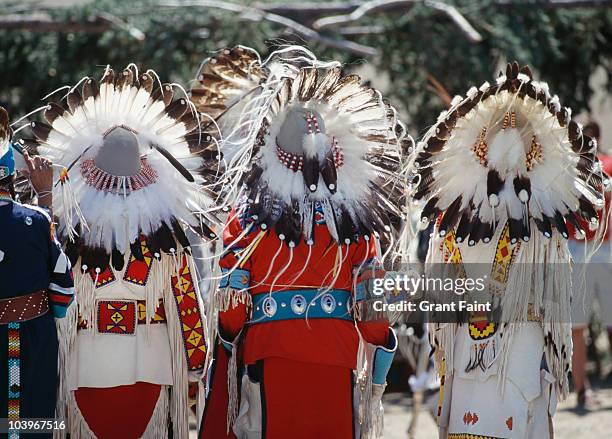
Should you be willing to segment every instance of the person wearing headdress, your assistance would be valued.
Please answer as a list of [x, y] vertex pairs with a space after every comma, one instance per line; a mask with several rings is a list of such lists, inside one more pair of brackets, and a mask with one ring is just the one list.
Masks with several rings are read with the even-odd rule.
[[[572, 337], [573, 345], [572, 368], [572, 380], [577, 399], [577, 407], [582, 408], [596, 408], [601, 404], [592, 389], [587, 374], [587, 347], [584, 333], [590, 322], [595, 300], [599, 305], [602, 325], [607, 328], [610, 341], [612, 332], [612, 297], [609, 293], [610, 265], [611, 260], [609, 234], [610, 236], [610, 223], [605, 229], [602, 242], [596, 239], [596, 233], [588, 229], [588, 225], [582, 219], [580, 222], [585, 234], [578, 233], [573, 226], [569, 225], [568, 229], [570, 236], [569, 248], [575, 265], [573, 278], [574, 296], [572, 306]], [[603, 170], [608, 175], [612, 174], [612, 156], [606, 154], [600, 143], [600, 128], [596, 122], [591, 121], [583, 127], [583, 132], [598, 142], [597, 155]], [[606, 211], [599, 214], [601, 220], [609, 221], [610, 211], [609, 207], [610, 193], [609, 187], [606, 196]], [[601, 245], [597, 248], [592, 244]]]
[[243, 46], [220, 52], [205, 63], [198, 82], [190, 92], [199, 110], [214, 115], [223, 135], [220, 145], [224, 166], [221, 193], [234, 203], [223, 233], [224, 253], [220, 260], [221, 278], [210, 318], [218, 314], [218, 336], [211, 348], [213, 358], [209, 372], [209, 393], [200, 431], [200, 438], [359, 438], [382, 434], [382, 409], [380, 400], [396, 345], [396, 338], [384, 313], [376, 313], [365, 305], [368, 278], [380, 274], [385, 253], [391, 253], [401, 216], [401, 201], [404, 188], [400, 172], [402, 157], [410, 142], [397, 120], [393, 108], [384, 102], [379, 92], [363, 85], [356, 75], [344, 75], [336, 62], [319, 66], [310, 52], [296, 47], [273, 53], [270, 62], [262, 62], [256, 52]]
[[604, 189], [609, 184], [597, 157], [596, 141], [582, 132], [580, 126], [571, 119], [571, 111], [561, 105], [557, 96], [551, 96], [545, 83], [533, 80], [531, 70], [514, 62], [493, 83], [469, 89], [465, 98], [457, 96], [418, 145], [412, 168], [414, 180], [413, 197], [425, 203], [421, 215], [424, 223], [434, 222], [434, 230], [426, 261], [462, 278], [484, 279], [483, 291], [466, 295], [466, 301], [478, 297], [479, 303], [490, 304], [490, 311], [467, 312], [465, 318], [431, 321], [430, 335], [442, 384], [437, 415], [441, 438], [552, 438], [552, 419], [557, 401], [567, 396], [572, 354], [570, 308], [572, 289], [568, 223], [584, 236], [586, 226], [595, 232], [595, 239], [601, 240], [603, 225], [596, 213], [604, 207]]
[[203, 185], [202, 177], [191, 173], [203, 164], [199, 116], [186, 96], [174, 96], [175, 85], [161, 82], [152, 69], [141, 73], [132, 64], [117, 73], [107, 66], [100, 82], [89, 76], [67, 91], [65, 107], [52, 101], [42, 109], [46, 122], [34, 121], [29, 125], [36, 138], [21, 141], [25, 147], [64, 166], [54, 190], [58, 200], [55, 211], [61, 220], [59, 229], [66, 242], [66, 252], [74, 264], [78, 307], [70, 317], [79, 324], [69, 344], [69, 353], [60, 364], [70, 372], [63, 389], [59, 410], [67, 410], [68, 430], [72, 438], [116, 438], [167, 437], [170, 429], [173, 438], [188, 438], [189, 383], [200, 382], [206, 355], [206, 327], [191, 246], [200, 242], [189, 242], [188, 235], [214, 239], [207, 212], [212, 206], [211, 194]]
[[[51, 211], [52, 203], [50, 192], [52, 180], [51, 162], [39, 157], [32, 159], [25, 153], [29, 179], [39, 195], [39, 206], [24, 205], [14, 200], [15, 161], [13, 149], [19, 148], [11, 143], [12, 131], [9, 124], [9, 117], [5, 109], [0, 106], [0, 223], [2, 227], [0, 235], [0, 350], [2, 359], [0, 363], [0, 417], [13, 422], [28, 418], [54, 419], [59, 376], [65, 377], [66, 370], [58, 367], [58, 357], [61, 345], [66, 343], [67, 329], [64, 322], [67, 310], [73, 301], [74, 292], [71, 265], [56, 239]], [[20, 432], [9, 425], [9, 439], [20, 438]], [[45, 430], [43, 437], [51, 437], [51, 430]]]

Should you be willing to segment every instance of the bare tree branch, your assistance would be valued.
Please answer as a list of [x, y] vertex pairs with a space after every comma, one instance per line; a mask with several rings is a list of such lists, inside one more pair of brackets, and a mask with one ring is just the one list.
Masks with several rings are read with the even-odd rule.
[[[366, 4], [371, 2], [361, 0], [354, 0], [350, 1], [333, 1], [317, 3], [318, 2], [307, 2], [283, 4], [283, 3], [266, 4], [264, 1], [256, 3], [255, 7], [261, 10], [282, 15], [295, 15], [299, 14], [303, 21], [316, 17], [332, 14], [338, 15], [343, 14], [349, 14]], [[523, 6], [536, 7], [544, 7], [552, 9], [561, 8], [588, 7], [612, 7], [612, 0], [532, 0], [528, 2], [521, 2], [514, 0], [498, 0], [497, 4], [501, 6], [510, 8]], [[415, 0], [412, 2], [416, 3], [419, 1]]]
[[22, 14], [0, 15], [0, 29], [11, 30], [27, 30], [31, 32], [64, 32], [62, 33], [77, 32], [95, 34], [101, 34], [113, 28], [117, 28], [125, 30], [133, 37], [140, 41], [145, 40], [145, 34], [141, 31], [114, 15], [106, 12], [100, 12], [94, 15], [85, 21], [59, 21], [52, 18], [45, 13], [39, 12], [31, 14]]
[[[252, 6], [248, 6], [221, 0], [200, 0], [184, 1], [178, 0], [165, 5], [169, 7], [203, 7], [236, 13], [244, 20], [259, 21], [264, 20], [283, 27], [285, 31], [305, 40], [316, 42], [326, 46], [363, 56], [374, 56], [379, 53], [376, 48], [347, 40], [341, 37], [384, 33], [385, 29], [381, 26], [371, 25], [366, 26], [350, 25], [374, 13], [406, 10], [416, 4], [422, 4], [445, 14], [466, 36], [470, 41], [477, 43], [482, 41], [482, 36], [455, 7], [446, 3], [442, 0], [337, 0], [326, 2], [279, 3], [269, 4], [262, 0]], [[16, 1], [14, 11], [23, 12], [0, 15], [0, 29], [28, 30], [34, 32], [75, 32], [100, 34], [112, 29], [122, 29], [129, 32], [131, 36], [140, 41], [145, 38], [144, 33], [121, 18], [106, 12], [100, 12], [83, 21], [59, 21], [46, 14], [47, 5], [43, 2], [23, 8]], [[498, 0], [493, 6], [508, 9], [524, 6], [546, 9], [612, 7], [612, 0], [533, 0], [527, 3], [510, 0]], [[319, 33], [325, 29], [325, 34]]]
[[279, 15], [266, 12], [253, 7], [245, 6], [227, 2], [215, 0], [195, 0], [197, 1], [183, 2], [165, 3], [161, 6], [172, 7], [202, 7], [213, 8], [240, 13], [243, 18], [252, 21], [259, 21], [264, 20], [281, 25], [290, 30], [296, 35], [307, 40], [314, 41], [330, 47], [347, 51], [362, 56], [373, 56], [378, 54], [378, 50], [372, 47], [342, 39], [338, 39], [322, 35], [310, 28], [289, 18]]
[[359, 20], [369, 13], [379, 12], [397, 9], [412, 5], [419, 2], [419, 0], [372, 0], [364, 3], [350, 13], [343, 15], [338, 15], [326, 17], [316, 20], [313, 24], [313, 29], [321, 30], [336, 26], [342, 25], [354, 22]]
[[97, 15], [99, 18], [105, 20], [113, 25], [117, 28], [123, 29], [127, 31], [132, 37], [139, 41], [144, 41], [145, 35], [142, 31], [136, 28], [120, 18], [110, 13], [100, 11]]
[[506, 8], [519, 7], [521, 6], [538, 7], [549, 9], [574, 8], [587, 7], [593, 8], [594, 7], [612, 7], [612, 0], [537, 0], [527, 3], [521, 2], [517, 2], [513, 0], [498, 0], [497, 5]]
[[427, 73], [427, 79], [430, 83], [429, 88], [437, 94], [447, 107], [450, 107], [451, 102], [452, 98], [444, 86], [431, 74]]
[[418, 3], [422, 3], [427, 6], [444, 13], [452, 20], [467, 37], [472, 42], [477, 43], [481, 42], [483, 38], [478, 32], [461, 14], [455, 7], [439, 1], [421, 0], [371, 0], [363, 4], [348, 14], [325, 17], [316, 20], [313, 24], [314, 29], [321, 30], [339, 26], [357, 21], [369, 14], [374, 13], [406, 9]]
[[261, 10], [272, 13], [282, 15], [293, 15], [298, 14], [302, 17], [308, 18], [331, 14], [341, 14], [350, 12], [363, 4], [363, 0], [356, 0], [352, 1], [348, 1], [308, 2], [281, 4], [276, 3], [272, 4], [267, 4], [264, 2], [255, 3], [255, 7]]
[[384, 26], [376, 25], [370, 26], [350, 26], [337, 29], [335, 32], [340, 35], [347, 36], [372, 35], [375, 34], [381, 34], [386, 32], [386, 28]]
[[40, 13], [25, 15], [18, 14], [8, 15], [0, 15], [0, 29], [11, 30], [27, 30], [33, 32], [67, 32], [102, 33], [111, 28], [112, 24], [106, 20], [96, 17], [91, 18], [87, 21], [58, 21], [53, 19], [46, 14]]
[[467, 37], [472, 43], [480, 43], [483, 39], [480, 34], [454, 6], [439, 1], [429, 0], [425, 0], [424, 4], [427, 6], [444, 13], [452, 20]]

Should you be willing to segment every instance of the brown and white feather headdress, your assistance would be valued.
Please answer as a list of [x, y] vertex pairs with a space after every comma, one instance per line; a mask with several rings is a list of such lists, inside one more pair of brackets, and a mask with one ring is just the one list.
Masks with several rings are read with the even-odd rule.
[[230, 50], [223, 50], [212, 57], [205, 60], [195, 83], [191, 90], [191, 98], [200, 112], [207, 114], [216, 119], [230, 109], [248, 93], [258, 89], [259, 85], [264, 82], [268, 76], [268, 70], [262, 66], [262, 62], [258, 53], [251, 49], [243, 46], [237, 46]]
[[442, 113], [417, 147], [417, 153], [412, 166], [414, 199], [427, 201], [421, 214], [423, 221], [429, 222], [444, 213], [438, 229], [441, 236], [454, 229], [457, 242], [467, 241], [469, 245], [490, 241], [498, 224], [507, 219], [512, 242], [527, 241], [534, 236], [533, 228], [546, 238], [551, 238], [554, 228], [566, 239], [569, 234], [567, 224], [573, 225], [579, 233], [583, 232], [580, 219], [584, 219], [593, 229], [599, 226], [597, 211], [604, 206], [603, 190], [608, 181], [596, 156], [596, 141], [583, 133], [579, 125], [571, 119], [571, 109], [561, 106], [557, 96], [551, 96], [546, 83], [534, 81], [528, 66], [520, 69], [516, 62], [508, 65], [505, 75], [500, 74], [495, 84], [484, 83], [480, 88], [472, 87], [465, 98], [456, 97], [449, 110]]
[[[396, 110], [383, 100], [380, 92], [365, 85], [357, 75], [344, 75], [338, 63], [321, 63], [306, 49], [294, 47], [276, 52], [264, 61], [251, 49], [236, 47], [210, 59], [204, 66], [198, 84], [190, 91], [199, 110], [211, 111], [206, 105], [199, 105], [198, 96], [216, 96], [215, 106], [223, 115], [217, 120], [223, 137], [219, 142], [223, 155], [224, 173], [220, 184], [228, 201], [241, 200], [246, 216], [263, 230], [274, 227], [281, 238], [291, 245], [303, 240], [312, 242], [315, 209], [322, 209], [329, 232], [339, 244], [348, 244], [357, 237], [372, 233], [390, 236], [401, 221], [405, 186], [401, 171], [403, 158], [413, 143], [397, 117]], [[285, 123], [304, 124], [305, 130], [299, 134], [297, 151], [287, 151], [279, 136]]]
[[[570, 307], [572, 290], [571, 257], [566, 240], [569, 236], [568, 224], [573, 225], [579, 235], [583, 235], [582, 223], [596, 230], [594, 246], [601, 240], [605, 226], [598, 218], [598, 211], [605, 206], [604, 191], [609, 182], [596, 155], [596, 142], [582, 133], [579, 125], [570, 119], [571, 111], [561, 106], [558, 97], [551, 96], [545, 83], [533, 81], [529, 67], [521, 68], [516, 62], [507, 66], [506, 74], [500, 74], [495, 84], [484, 83], [480, 88], [471, 88], [464, 99], [458, 96], [419, 143], [410, 170], [413, 180], [412, 194], [415, 200], [425, 202], [421, 216], [424, 223], [435, 221], [426, 262], [457, 268], [458, 273], [481, 276], [483, 267], [492, 271], [486, 273], [488, 298], [495, 309], [495, 324], [500, 324], [495, 342], [474, 338], [466, 371], [481, 367], [483, 372], [498, 363], [500, 384], [508, 369], [510, 347], [521, 326], [513, 323], [537, 322], [541, 325], [547, 367], [556, 380], [557, 395], [564, 399], [569, 389], [568, 371], [571, 365], [571, 338]], [[439, 368], [442, 355], [448, 364], [453, 364], [456, 332], [456, 325], [433, 323], [431, 332]]]
[[[35, 139], [22, 139], [22, 145], [65, 167], [53, 191], [55, 212], [63, 219], [60, 230], [69, 236], [71, 250], [82, 255], [85, 265], [101, 268], [108, 267], [110, 255], [113, 264], [122, 265], [123, 254], [130, 250], [138, 257], [141, 238], [146, 236], [148, 248], [156, 255], [189, 245], [185, 232], [188, 227], [207, 239], [215, 238], [207, 213], [212, 204], [212, 194], [198, 173], [207, 158], [215, 154], [202, 147], [204, 137], [198, 113], [186, 96], [174, 97], [175, 85], [161, 82], [155, 72], [149, 69], [141, 74], [133, 64], [117, 73], [107, 66], [99, 83], [93, 77], [86, 77], [73, 87], [68, 87], [65, 103], [51, 102], [41, 109], [46, 121], [34, 121], [29, 124]], [[127, 162], [133, 161], [134, 172], [113, 172], [100, 166], [100, 156], [117, 168], [125, 168]], [[105, 149], [107, 142], [114, 143], [114, 149]]]

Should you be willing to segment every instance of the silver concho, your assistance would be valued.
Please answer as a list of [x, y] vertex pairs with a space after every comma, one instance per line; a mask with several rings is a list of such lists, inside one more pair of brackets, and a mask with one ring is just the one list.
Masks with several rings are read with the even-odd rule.
[[31, 217], [29, 216], [28, 215], [25, 219], [25, 224], [29, 226], [32, 225], [33, 221]]
[[298, 315], [300, 315], [304, 313], [305, 312], [307, 303], [305, 297], [299, 294], [297, 294], [292, 298], [291, 303], [291, 308], [294, 313]]
[[323, 295], [321, 299], [321, 306], [324, 312], [328, 314], [330, 314], [336, 309], [337, 303], [335, 298], [332, 294], [326, 293], [328, 294]]
[[275, 299], [271, 297], [267, 297], [262, 303], [262, 309], [264, 313], [267, 317], [272, 317], [276, 314], [277, 310], [277, 303]]

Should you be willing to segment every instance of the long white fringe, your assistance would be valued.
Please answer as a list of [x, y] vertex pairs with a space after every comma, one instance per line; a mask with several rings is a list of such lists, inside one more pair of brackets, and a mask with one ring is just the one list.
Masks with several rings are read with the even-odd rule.
[[569, 391], [568, 373], [570, 369], [572, 351], [570, 315], [572, 283], [569, 254], [565, 241], [555, 229], [550, 240], [537, 234], [531, 241], [524, 243], [516, 260], [513, 265], [502, 300], [502, 318], [503, 328], [502, 355], [499, 379], [504, 380], [507, 362], [517, 322], [527, 322], [530, 303], [536, 313], [541, 313], [542, 327], [545, 339], [545, 356], [550, 373], [555, 377], [556, 392], [559, 399], [564, 401]]
[[78, 406], [73, 392], [69, 392], [69, 397], [67, 426], [70, 433], [70, 437], [76, 439], [96, 439], [96, 437], [89, 427]]
[[[70, 363], [70, 355], [76, 339], [78, 319], [78, 308], [75, 301], [69, 305], [65, 318], [55, 320], [59, 345], [58, 372], [59, 381], [58, 388], [56, 406], [56, 419], [61, 420], [68, 421], [67, 407], [68, 407], [70, 391], [68, 382], [68, 378]], [[67, 428], [65, 429], [58, 429], [54, 430], [53, 435], [54, 439], [62, 438], [66, 436]]]
[[145, 431], [141, 437], [143, 439], [155, 439], [168, 437], [168, 423], [169, 401], [169, 393], [170, 391], [169, 386], [161, 386], [160, 395], [153, 412], [150, 420]]
[[237, 358], [238, 354], [237, 349], [237, 344], [235, 341], [232, 345], [232, 350], [228, 368], [228, 401], [227, 424], [227, 432], [229, 433], [237, 418], [239, 406], [237, 367]]
[[357, 328], [359, 339], [359, 344], [357, 358], [356, 381], [357, 393], [359, 400], [357, 417], [360, 428], [360, 438], [365, 439], [371, 437], [374, 429], [374, 417], [372, 403], [372, 394], [373, 384], [372, 380], [374, 348], [371, 344], [367, 343]]
[[[550, 373], [555, 377], [556, 394], [560, 401], [565, 399], [569, 391], [568, 373], [571, 366], [572, 345], [571, 341], [570, 302], [572, 287], [570, 264], [570, 258], [565, 241], [555, 229], [551, 238], [545, 238], [537, 233], [531, 241], [522, 244], [516, 255], [507, 281], [501, 293], [502, 316], [497, 334], [486, 343], [474, 342], [470, 357], [488, 367], [499, 360], [499, 370], [497, 376], [501, 390], [503, 393], [509, 355], [518, 324], [529, 322], [530, 309], [540, 316], [545, 342], [545, 356]], [[430, 339], [435, 348], [434, 360], [439, 371], [443, 359], [449, 365], [453, 364], [454, 341], [457, 324], [437, 324], [430, 324]], [[439, 248], [439, 240], [433, 239], [428, 254], [428, 261], [434, 262], [443, 261], [443, 255]]]
[[[182, 325], [179, 315], [180, 311], [177, 307], [169, 276], [164, 298], [164, 303], [166, 310], [167, 325], [172, 358], [173, 378], [173, 383], [170, 402], [170, 411], [173, 427], [173, 437], [177, 439], [188, 439], [189, 435], [189, 428], [188, 419], [189, 409], [188, 386], [188, 368], [184, 343], [182, 332]], [[175, 276], [179, 276], [178, 272], [182, 254], [177, 254], [178, 262], [176, 263]]]

